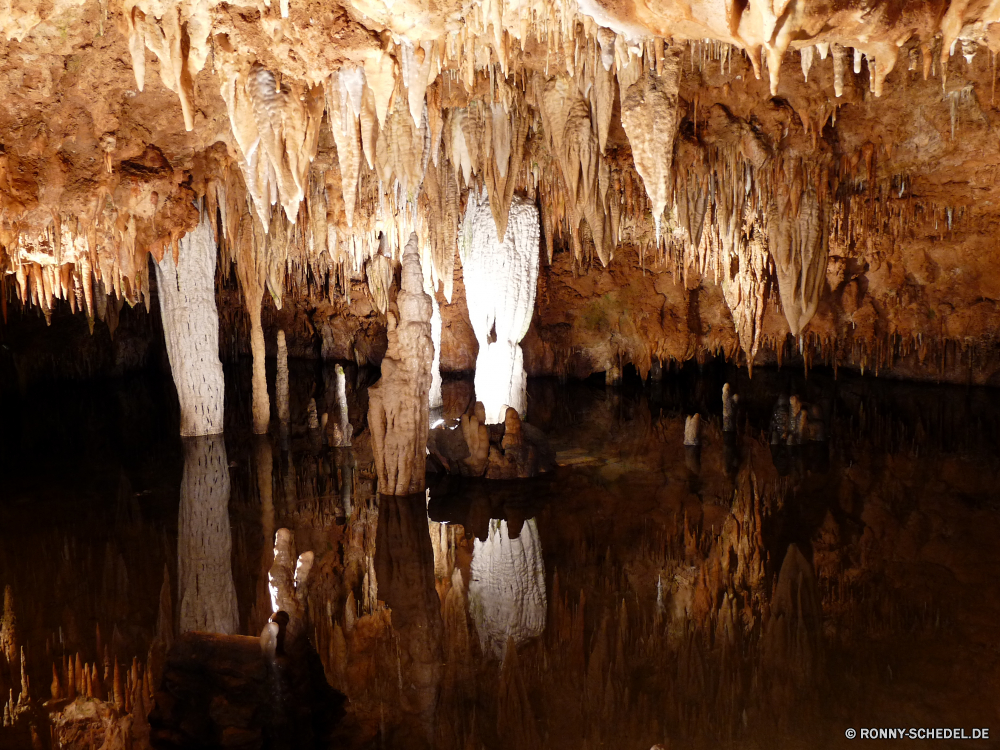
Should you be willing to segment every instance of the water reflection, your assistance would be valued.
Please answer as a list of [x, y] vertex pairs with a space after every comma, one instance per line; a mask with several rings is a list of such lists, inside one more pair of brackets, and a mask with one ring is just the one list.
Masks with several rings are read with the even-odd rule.
[[231, 634], [238, 632], [239, 618], [232, 568], [232, 545], [229, 513], [230, 477], [224, 439], [220, 434], [193, 438], [184, 438], [184, 470], [181, 483], [178, 528], [178, 626], [180, 632], [197, 631]]
[[[30, 543], [8, 533], [0, 547], [0, 583], [12, 582], [34, 690], [45, 700], [53, 660], [65, 686], [64, 653], [102, 669], [104, 649], [124, 664], [144, 660], [173, 600], [180, 622], [253, 636], [252, 650], [221, 651], [214, 657], [235, 668], [248, 664], [269, 609], [266, 572], [273, 561], [270, 541], [278, 527], [292, 529], [298, 550], [316, 551], [303, 617], [327, 682], [347, 694], [351, 705], [335, 737], [339, 747], [719, 747], [836, 746], [845, 728], [890, 718], [906, 725], [1000, 725], [997, 707], [971, 678], [1000, 671], [1000, 657], [976, 644], [993, 643], [1000, 613], [997, 478], [1000, 408], [977, 392], [886, 387], [863, 381], [800, 380], [755, 373], [753, 382], [726, 372], [735, 401], [724, 411], [721, 379], [665, 377], [657, 392], [531, 384], [529, 421], [548, 435], [561, 466], [549, 477], [506, 483], [446, 477], [426, 497], [388, 498], [376, 495], [362, 381], [352, 372], [341, 400], [335, 375], [315, 381], [292, 365], [287, 449], [235, 429], [223, 442], [186, 443], [174, 469], [158, 482], [116, 490], [100, 523], [80, 522], [81, 530], [45, 525], [69, 512], [43, 514], [30, 503], [0, 503], [5, 529], [26, 529]], [[700, 455], [694, 467], [684, 451], [685, 416], [702, 414]], [[445, 411], [464, 411], [463, 382], [445, 382]], [[321, 694], [316, 682], [295, 679], [294, 703]], [[352, 446], [336, 446], [344, 413], [351, 415]], [[163, 575], [164, 559], [177, 566], [176, 596]], [[309, 399], [315, 399], [320, 434], [310, 426]]]
[[470, 614], [475, 624], [483, 653], [502, 659], [510, 643], [516, 646], [541, 635], [545, 629], [547, 602], [545, 583], [545, 568], [536, 520], [532, 518], [522, 522], [512, 535], [506, 520], [491, 520], [486, 541], [475, 540], [468, 594]]
[[401, 735], [394, 740], [412, 748], [421, 745], [432, 746], [435, 734], [435, 715], [443, 665], [441, 604], [435, 587], [433, 551], [427, 525], [425, 494], [406, 496], [380, 496], [378, 526], [374, 560], [379, 598], [390, 610], [392, 629], [397, 640], [401, 709], [403, 713], [412, 716], [415, 726], [400, 726]]

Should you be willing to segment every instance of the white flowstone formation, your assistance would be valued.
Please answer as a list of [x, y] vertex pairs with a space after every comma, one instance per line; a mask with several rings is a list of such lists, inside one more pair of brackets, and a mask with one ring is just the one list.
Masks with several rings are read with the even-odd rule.
[[224, 378], [219, 353], [219, 321], [215, 297], [216, 246], [207, 213], [203, 212], [198, 226], [180, 240], [176, 259], [169, 250], [156, 266], [159, 301], [168, 357], [180, 404], [180, 432], [182, 436], [214, 435], [223, 432], [224, 406]]
[[520, 535], [515, 539], [510, 539], [507, 520], [491, 520], [488, 538], [485, 542], [475, 541], [468, 595], [470, 612], [475, 623], [483, 651], [503, 660], [509, 637], [516, 645], [541, 635], [545, 630], [547, 605], [544, 564], [541, 545], [535, 518], [524, 522]]
[[533, 313], [538, 275], [540, 226], [536, 205], [516, 196], [511, 204], [504, 241], [500, 242], [487, 195], [470, 194], [459, 240], [470, 320], [479, 345], [475, 378], [476, 399], [484, 404], [488, 425], [503, 422], [507, 406], [516, 409], [522, 418], [526, 416], [527, 400], [523, 352], [519, 343], [527, 332]]
[[178, 568], [179, 632], [196, 631], [232, 634], [238, 633], [239, 621], [236, 593], [232, 573], [232, 547], [228, 504], [230, 496], [230, 480], [224, 440], [220, 434], [184, 439], [185, 462], [181, 486], [178, 528]]

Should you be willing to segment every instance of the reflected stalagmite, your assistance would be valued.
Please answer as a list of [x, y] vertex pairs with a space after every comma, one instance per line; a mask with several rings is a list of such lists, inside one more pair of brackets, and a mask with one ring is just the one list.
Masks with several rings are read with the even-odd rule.
[[470, 614], [475, 623], [483, 651], [502, 660], [510, 638], [517, 645], [542, 634], [545, 628], [547, 603], [544, 562], [536, 521], [530, 518], [524, 524], [519, 535], [512, 539], [509, 534], [507, 520], [491, 521], [488, 535], [485, 541], [476, 540], [473, 556], [468, 594]]
[[178, 626], [181, 633], [194, 630], [225, 634], [237, 633], [239, 626], [237, 603], [232, 571], [232, 548], [229, 513], [230, 477], [224, 441], [221, 435], [184, 439], [184, 473], [181, 485], [178, 527]]
[[[402, 710], [418, 718], [421, 733], [428, 743], [434, 737], [434, 719], [442, 673], [442, 645], [443, 627], [440, 600], [435, 588], [435, 560], [428, 529], [425, 494], [421, 493], [407, 496], [382, 496], [380, 500], [374, 564], [374, 571], [378, 584], [378, 596], [391, 611], [392, 627], [399, 641], [402, 688]], [[408, 739], [412, 742], [420, 742], [419, 736]]]
[[181, 407], [181, 436], [209, 435], [222, 433], [224, 412], [224, 386], [222, 366], [219, 356], [219, 320], [215, 298], [215, 274], [217, 251], [207, 213], [202, 212], [200, 224], [179, 241], [177, 255], [168, 252], [156, 266], [161, 313], [171, 368]]

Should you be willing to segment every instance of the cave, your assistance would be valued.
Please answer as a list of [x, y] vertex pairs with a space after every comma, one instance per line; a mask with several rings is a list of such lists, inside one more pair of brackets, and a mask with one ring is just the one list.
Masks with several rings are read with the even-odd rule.
[[1000, 5], [962, 0], [696, 0], [8, 0], [0, 15], [0, 750], [437, 749], [852, 747], [852, 740], [925, 740], [941, 747], [991, 747], [1000, 734], [1000, 489], [1000, 155], [997, 89]]

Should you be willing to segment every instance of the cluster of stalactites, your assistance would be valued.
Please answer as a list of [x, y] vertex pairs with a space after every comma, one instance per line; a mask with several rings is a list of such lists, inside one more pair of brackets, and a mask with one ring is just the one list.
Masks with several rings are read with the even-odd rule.
[[140, 217], [113, 208], [109, 204], [92, 219], [60, 215], [38, 232], [24, 231], [13, 234], [0, 252], [0, 270], [12, 277], [2, 285], [11, 284], [21, 304], [38, 306], [49, 319], [56, 300], [68, 301], [72, 312], [84, 312], [93, 324], [94, 319], [107, 320], [110, 305], [115, 315], [125, 301], [132, 306], [143, 304], [149, 306], [149, 268], [146, 258], [148, 251], [158, 257], [176, 251], [176, 242], [184, 230], [165, 228], [166, 235], [148, 247], [138, 241]]

